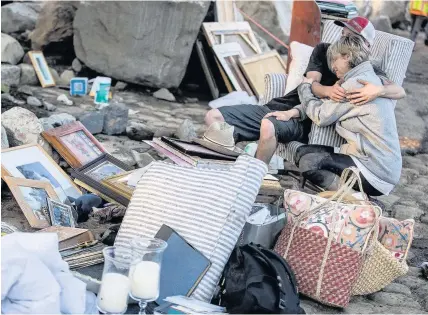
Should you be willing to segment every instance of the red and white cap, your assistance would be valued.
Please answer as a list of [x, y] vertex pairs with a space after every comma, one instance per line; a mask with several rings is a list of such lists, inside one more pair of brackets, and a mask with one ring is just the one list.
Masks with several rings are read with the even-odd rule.
[[357, 17], [350, 19], [348, 22], [336, 21], [334, 23], [339, 26], [346, 27], [352, 31], [353, 32], [363, 37], [369, 44], [371, 46], [373, 45], [375, 37], [375, 29], [372, 23], [367, 19], [363, 17]]

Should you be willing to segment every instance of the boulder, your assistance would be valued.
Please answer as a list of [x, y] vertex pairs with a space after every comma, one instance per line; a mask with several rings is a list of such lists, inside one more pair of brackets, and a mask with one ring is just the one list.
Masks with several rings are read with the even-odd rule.
[[364, 16], [372, 20], [380, 16], [387, 16], [390, 20], [391, 24], [393, 25], [402, 21], [406, 21], [407, 19], [406, 14], [408, 3], [407, 1], [397, 0], [358, 0], [354, 2], [361, 16]]
[[74, 20], [74, 46], [77, 57], [88, 67], [107, 76], [123, 81], [155, 87], [178, 87], [184, 76], [193, 46], [202, 23], [207, 13], [210, 3], [203, 1], [144, 1], [132, 2], [112, 1], [104, 2], [88, 1], [80, 5]]
[[41, 101], [35, 97], [33, 96], [29, 96], [27, 99], [27, 104], [31, 106], [40, 107], [44, 106], [43, 105]]
[[103, 133], [109, 135], [118, 135], [124, 133], [126, 129], [128, 122], [128, 116], [129, 112], [127, 107], [119, 103], [114, 103], [110, 105], [103, 108], [102, 111], [105, 115], [104, 120]]
[[145, 140], [149, 140], [153, 139], [154, 133], [149, 127], [142, 123], [136, 122], [131, 121], [126, 128], [126, 132], [128, 137], [132, 140], [139, 141]]
[[27, 30], [33, 30], [35, 26], [42, 4], [35, 3], [16, 2], [8, 4], [1, 7], [1, 28], [2, 32], [9, 33], [21, 33]]
[[98, 134], [102, 132], [104, 124], [104, 113], [100, 112], [92, 111], [94, 112], [89, 112], [84, 114], [77, 119], [88, 129], [89, 133], [90, 132], [93, 134]]
[[74, 122], [76, 119], [75, 117], [67, 113], [62, 113], [60, 114], [56, 114], [49, 116], [51, 117], [40, 118], [39, 120], [40, 122], [43, 126], [44, 131], [45, 131], [61, 126]]
[[11, 65], [1, 64], [1, 83], [10, 86], [18, 86], [20, 83], [21, 68], [20, 67], [15, 65]]
[[23, 85], [39, 85], [39, 80], [33, 66], [28, 64], [23, 63], [18, 66], [21, 68], [20, 84]]
[[193, 139], [197, 137], [196, 130], [196, 129], [192, 121], [188, 119], [185, 119], [181, 125], [179, 127], [176, 133], [176, 135], [179, 139], [187, 141], [191, 141]]
[[2, 124], [6, 131], [9, 141], [10, 146], [18, 146], [28, 144], [34, 144], [36, 143], [42, 146], [45, 151], [50, 155], [52, 155], [52, 149], [47, 141], [44, 140], [40, 133], [44, 131], [42, 124], [36, 116], [35, 114], [28, 110], [21, 107], [14, 107], [6, 111], [1, 116]]
[[53, 1], [46, 3], [41, 11], [33, 32], [31, 33], [30, 38], [32, 42], [32, 48], [35, 49], [40, 50], [51, 43], [60, 43], [69, 42], [72, 40], [73, 32], [73, 22], [79, 1]]
[[153, 93], [153, 96], [157, 98], [157, 99], [166, 100], [172, 102], [176, 101], [176, 99], [172, 93], [167, 89], [166, 88], [162, 88], [157, 91]]
[[7, 34], [1, 33], [1, 61], [2, 63], [6, 63], [14, 65], [18, 64], [21, 59], [22, 59], [24, 55], [24, 51], [23, 49], [17, 40]]
[[392, 33], [392, 27], [391, 22], [389, 17], [384, 15], [381, 15], [371, 20], [371, 21], [374, 26], [376, 30], [385, 32], [390, 33]]
[[[257, 21], [282, 41], [286, 43], [289, 41], [291, 22], [293, 1], [236, 1], [235, 3], [237, 7]], [[280, 51], [281, 51], [285, 48], [279, 44], [268, 35], [262, 31], [257, 34], [266, 41], [268, 45]], [[242, 21], [246, 19], [238, 12], [238, 16], [241, 16]], [[258, 29], [257, 27], [253, 27], [254, 31]], [[265, 45], [262, 50], [267, 48]]]
[[69, 85], [72, 78], [73, 79], [75, 77], [75, 73], [71, 70], [66, 70], [61, 74], [60, 79], [60, 83], [64, 85]]
[[82, 69], [82, 65], [78, 59], [76, 58], [75, 58], [72, 63], [72, 69], [77, 73], [79, 73]]
[[1, 147], [2, 149], [7, 148], [9, 148], [9, 142], [8, 140], [6, 131], [4, 127], [2, 125], [1, 127]]

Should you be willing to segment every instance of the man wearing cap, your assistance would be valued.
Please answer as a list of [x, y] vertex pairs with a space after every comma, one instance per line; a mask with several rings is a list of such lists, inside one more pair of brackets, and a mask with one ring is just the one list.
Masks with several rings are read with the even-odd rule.
[[[301, 122], [299, 108], [300, 102], [297, 88], [282, 97], [273, 99], [264, 106], [245, 105], [233, 106], [227, 106], [210, 110], [205, 117], [205, 121], [208, 126], [215, 122], [224, 121], [235, 127], [235, 142], [260, 140], [256, 157], [268, 164], [276, 149], [278, 142], [286, 143], [292, 141], [298, 141], [307, 142], [312, 122], [308, 119]], [[359, 81], [364, 87], [346, 92], [341, 86], [337, 76], [329, 70], [327, 59], [327, 50], [330, 44], [326, 43], [320, 43], [313, 50], [305, 75], [309, 79], [313, 79], [312, 91], [318, 98], [329, 98], [337, 102], [347, 99], [356, 105], [362, 105], [378, 97], [394, 99], [402, 99], [405, 95], [404, 89], [381, 76], [384, 86], [377, 86], [364, 81]], [[348, 36], [355, 33], [363, 38], [369, 47], [373, 45], [375, 37], [375, 29], [370, 21], [362, 17], [356, 17], [347, 22], [335, 21], [335, 24], [343, 27], [342, 36]]]

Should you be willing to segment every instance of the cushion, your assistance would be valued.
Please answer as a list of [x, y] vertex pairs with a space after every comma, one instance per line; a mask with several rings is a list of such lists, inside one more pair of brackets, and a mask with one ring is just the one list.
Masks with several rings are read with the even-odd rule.
[[409, 219], [402, 221], [393, 218], [381, 217], [379, 225], [379, 234], [378, 239], [381, 244], [390, 251], [393, 256], [400, 261], [405, 260], [413, 239], [413, 233], [415, 222], [413, 219]]
[[168, 225], [208, 258], [212, 264], [208, 271], [201, 280], [192, 295], [197, 299], [209, 302], [213, 295], [226, 263], [238, 239], [255, 200], [267, 169], [266, 164], [247, 155], [239, 157], [229, 169], [214, 169], [207, 167], [201, 168], [180, 166], [162, 162], [154, 162], [150, 164], [138, 183], [134, 192], [115, 241], [115, 246], [129, 247], [130, 240], [135, 237], [153, 237], [164, 223]]
[[[300, 222], [300, 227], [304, 228], [328, 238], [330, 233], [334, 233], [333, 240], [341, 244], [346, 245], [359, 252], [362, 252], [366, 246], [374, 226], [377, 222], [381, 212], [380, 208], [370, 205], [359, 205], [345, 204], [334, 202], [330, 202], [319, 209], [316, 213], [309, 216]], [[287, 190], [284, 195], [284, 206], [290, 215], [290, 220], [294, 220], [298, 218], [300, 214], [309, 209], [313, 209], [327, 200], [324, 198], [292, 190]], [[338, 213], [335, 229], [332, 224], [333, 214]], [[336, 204], [338, 208], [334, 211], [330, 211]]]
[[291, 55], [291, 62], [289, 68], [285, 93], [286, 94], [293, 90], [302, 82], [304, 74], [308, 65], [312, 52], [314, 48], [310, 46], [294, 41], [290, 43]]

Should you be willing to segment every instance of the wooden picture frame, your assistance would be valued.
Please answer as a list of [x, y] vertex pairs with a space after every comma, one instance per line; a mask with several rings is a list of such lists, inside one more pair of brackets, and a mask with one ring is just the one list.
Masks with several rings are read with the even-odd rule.
[[68, 205], [58, 202], [48, 197], [47, 201], [49, 212], [50, 219], [52, 227], [53, 226], [62, 226], [74, 228], [75, 227], [75, 223], [72, 211], [72, 207]]
[[58, 197], [50, 183], [46, 181], [34, 180], [4, 176], [4, 180], [10, 189], [17, 202], [24, 214], [31, 227], [41, 229], [51, 226], [49, 219], [49, 217], [46, 217], [48, 205], [48, 198], [58, 200]]
[[215, 13], [216, 21], [221, 23], [226, 22], [233, 22], [237, 21], [237, 16], [236, 9], [235, 0], [218, 0], [216, 1], [215, 2]]
[[264, 96], [265, 84], [264, 79], [266, 74], [271, 73], [277, 73], [286, 74], [287, 67], [285, 63], [277, 51], [274, 50], [269, 52], [246, 58], [239, 59], [239, 64], [245, 75], [249, 83], [259, 99]]
[[43, 88], [48, 87], [55, 86], [56, 84], [42, 51], [30, 51], [28, 54], [33, 66], [41, 85]]
[[[126, 206], [128, 205], [129, 201], [128, 199], [110, 189], [102, 183], [103, 180], [109, 177], [131, 171], [133, 168], [110, 155], [105, 153], [91, 162], [73, 172], [72, 176], [76, 178], [75, 182], [82, 187], [93, 192], [95, 191], [107, 197], [106, 200], [111, 202], [112, 200]], [[83, 186], [79, 183], [85, 184]]]
[[107, 153], [104, 147], [98, 141], [85, 127], [82, 123], [78, 121], [42, 132], [42, 135], [67, 162], [72, 168], [76, 169], [81, 167], [96, 159], [104, 153]]
[[236, 57], [241, 58], [245, 57], [244, 52], [241, 47], [238, 43], [229, 43], [225, 44], [215, 45], [212, 48], [222, 67], [227, 75], [233, 86], [236, 91], [243, 91], [244, 89], [240, 80], [239, 76], [235, 74], [232, 68], [232, 64], [225, 58], [230, 57], [238, 56]]
[[112, 176], [102, 180], [102, 184], [118, 194], [130, 200], [135, 189], [136, 188], [128, 185], [127, 186], [127, 181], [128, 177], [135, 171], [130, 171], [124, 173]]
[[253, 32], [248, 22], [228, 22], [224, 23], [214, 22], [207, 22], [203, 24], [203, 30], [208, 42], [211, 47], [215, 45], [235, 42], [239, 44], [243, 50], [246, 56], [249, 56], [262, 53], [261, 49]]
[[71, 179], [59, 166], [45, 151], [39, 144], [29, 144], [12, 148], [2, 149], [1, 168], [1, 177], [3, 180], [5, 176], [9, 176], [18, 178], [38, 180], [42, 179], [51, 183], [56, 194], [61, 202], [65, 202], [70, 197], [77, 198], [81, 196], [82, 194], [80, 190]]

